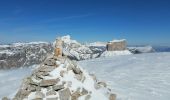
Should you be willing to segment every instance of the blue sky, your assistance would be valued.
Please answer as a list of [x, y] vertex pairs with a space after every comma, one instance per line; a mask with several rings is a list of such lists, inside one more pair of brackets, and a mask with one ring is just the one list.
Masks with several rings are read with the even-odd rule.
[[18, 42], [41, 41], [52, 41], [58, 36], [69, 34], [75, 39], [82, 42], [107, 41], [114, 39], [119, 39], [123, 38], [127, 39], [129, 44], [170, 44], [170, 0], [0, 0], [0, 44], [5, 43]]

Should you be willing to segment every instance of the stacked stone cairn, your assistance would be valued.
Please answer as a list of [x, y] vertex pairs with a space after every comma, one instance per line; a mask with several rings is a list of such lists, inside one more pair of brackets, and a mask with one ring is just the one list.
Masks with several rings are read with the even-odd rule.
[[[55, 51], [54, 56], [50, 56], [35, 70], [33, 72], [31, 76], [24, 79], [22, 84], [18, 91], [12, 100], [98, 100], [116, 100], [116, 95], [112, 93], [111, 94], [111, 89], [108, 88], [106, 83], [101, 81], [97, 80], [94, 74], [89, 74], [84, 70], [80, 67], [79, 67], [75, 61], [71, 61], [69, 58], [61, 56], [61, 52], [56, 52]], [[6, 97], [4, 97], [3, 100], [11, 100]]]

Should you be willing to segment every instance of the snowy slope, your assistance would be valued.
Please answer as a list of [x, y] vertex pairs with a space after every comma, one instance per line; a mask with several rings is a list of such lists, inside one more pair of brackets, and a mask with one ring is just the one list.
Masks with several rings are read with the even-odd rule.
[[30, 75], [32, 71], [37, 65], [33, 65], [33, 66], [21, 68], [8, 70], [0, 70], [0, 92], [1, 90], [0, 95], [0, 99], [5, 96], [6, 96], [10, 97], [14, 95], [14, 94], [17, 90], [21, 84], [21, 83], [23, 79], [24, 78], [29, 75]]
[[101, 54], [101, 57], [106, 57], [117, 56], [124, 55], [128, 55], [133, 54], [128, 50], [124, 50], [120, 51], [106, 51]]
[[170, 57], [170, 53], [153, 53], [149, 54], [131, 55], [121, 56], [117, 56], [105, 58], [99, 58], [92, 60], [80, 61], [79, 64], [84, 68], [93, 73], [94, 73], [102, 80], [109, 82], [115, 93], [117, 93], [118, 100], [170, 100], [170, 63], [169, 61]]

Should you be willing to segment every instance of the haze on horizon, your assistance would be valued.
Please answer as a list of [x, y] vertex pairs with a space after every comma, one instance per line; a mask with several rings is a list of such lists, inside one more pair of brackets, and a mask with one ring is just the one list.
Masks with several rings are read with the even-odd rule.
[[127, 39], [129, 44], [136, 44], [134, 45], [143, 44], [151, 44], [156, 45], [165, 44], [170, 45], [170, 1], [166, 0], [0, 0], [0, 44], [15, 42], [45, 41], [53, 41], [57, 36], [61, 36], [69, 34], [75, 39], [82, 42], [108, 41], [114, 39], [119, 39], [123, 38]]

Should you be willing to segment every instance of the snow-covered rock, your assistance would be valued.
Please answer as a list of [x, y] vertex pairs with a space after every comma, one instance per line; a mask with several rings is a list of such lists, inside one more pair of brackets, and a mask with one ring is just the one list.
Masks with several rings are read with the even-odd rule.
[[88, 43], [85, 45], [90, 46], [96, 46], [94, 47], [98, 46], [96, 47], [102, 46], [106, 46], [107, 43], [105, 42], [101, 42], [97, 41], [99, 42]]
[[48, 100], [114, 100], [116, 99], [116, 95], [112, 93], [111, 94], [111, 89], [108, 88], [106, 83], [98, 80], [97, 79], [94, 75], [91, 75], [80, 67], [76, 63], [65, 57], [59, 57], [61, 58], [55, 57], [48, 57], [47, 61], [52, 61], [52, 63], [55, 59], [56, 64], [52, 66], [47, 64], [43, 64], [33, 72], [31, 76], [25, 79], [24, 80], [22, 85], [21, 86], [13, 99], [16, 100], [35, 100], [39, 99]]
[[99, 52], [95, 52], [94, 48], [92, 51], [91, 48], [85, 45], [83, 45], [75, 40], [72, 40], [68, 34], [67, 36], [65, 36], [61, 37], [61, 39], [63, 42], [63, 54], [67, 56], [72, 59], [77, 60], [82, 60], [94, 58], [98, 57], [100, 54]]
[[128, 50], [124, 50], [120, 51], [106, 51], [101, 54], [101, 57], [108, 57], [113, 56], [124, 55], [128, 55], [133, 54]]
[[145, 46], [141, 47], [128, 47], [128, 48], [131, 52], [135, 54], [142, 53], [148, 53], [155, 52], [154, 48], [151, 46]]
[[43, 42], [32, 42], [28, 43], [15, 43], [8, 45], [0, 45], [0, 69], [6, 69], [11, 68], [24, 66], [28, 66], [41, 63], [45, 59], [48, 54], [52, 53], [53, 49], [53, 45], [52, 47], [51, 43]]

